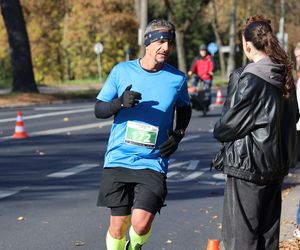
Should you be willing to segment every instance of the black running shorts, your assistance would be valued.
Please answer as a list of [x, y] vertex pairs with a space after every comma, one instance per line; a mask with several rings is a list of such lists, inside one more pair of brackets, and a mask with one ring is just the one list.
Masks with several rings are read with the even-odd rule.
[[166, 176], [156, 171], [148, 169], [136, 170], [120, 167], [115, 167], [111, 168], [104, 168], [103, 171], [98, 198], [97, 205], [111, 208], [111, 214], [114, 216], [120, 216], [131, 215], [131, 208], [139, 208], [155, 214], [160, 211], [161, 207], [164, 206], [165, 198], [167, 194], [166, 180]]

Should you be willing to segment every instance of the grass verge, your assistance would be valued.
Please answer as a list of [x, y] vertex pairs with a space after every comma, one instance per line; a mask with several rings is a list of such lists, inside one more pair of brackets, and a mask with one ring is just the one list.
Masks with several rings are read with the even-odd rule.
[[96, 98], [98, 91], [96, 90], [88, 89], [90, 90], [70, 91], [71, 92], [53, 93], [49, 94], [43, 93], [15, 93], [1, 94], [0, 97], [0, 107], [7, 107], [20, 106], [40, 104], [48, 104], [61, 101], [72, 100], [87, 100], [85, 99], [94, 100]]

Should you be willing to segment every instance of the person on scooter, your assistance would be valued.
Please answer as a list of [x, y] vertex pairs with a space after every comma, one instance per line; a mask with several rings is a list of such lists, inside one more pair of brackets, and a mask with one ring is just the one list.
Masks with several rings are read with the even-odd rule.
[[212, 84], [212, 80], [214, 67], [211, 55], [208, 52], [205, 44], [201, 44], [199, 47], [199, 54], [200, 55], [195, 58], [191, 68], [188, 72], [188, 76], [192, 76], [193, 74], [197, 74], [196, 75], [192, 83], [192, 88], [196, 88], [198, 85], [198, 81], [202, 81], [204, 85], [204, 89], [210, 89]]

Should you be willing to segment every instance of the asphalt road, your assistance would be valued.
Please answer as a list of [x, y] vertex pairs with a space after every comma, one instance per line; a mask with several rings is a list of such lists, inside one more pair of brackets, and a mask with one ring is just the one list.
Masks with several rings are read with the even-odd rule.
[[[29, 136], [27, 139], [12, 139], [16, 122], [16, 108], [0, 109], [0, 250], [66, 250], [70, 249], [105, 250], [105, 239], [108, 223], [109, 209], [96, 207], [96, 201], [105, 150], [110, 128], [111, 120], [97, 120], [93, 114], [93, 103], [73, 103], [67, 104], [27, 107], [22, 107], [25, 129]], [[194, 111], [186, 136], [180, 145], [177, 152], [172, 156], [168, 178], [168, 185], [169, 193], [166, 201], [167, 205], [156, 218], [153, 225], [152, 239], [142, 248], [148, 250], [199, 250], [206, 249], [207, 239], [220, 239], [221, 216], [224, 182], [224, 175], [209, 171], [209, 164], [219, 147], [212, 135], [212, 128], [221, 111], [219, 106], [209, 111], [207, 117], [202, 117], [202, 113]]]

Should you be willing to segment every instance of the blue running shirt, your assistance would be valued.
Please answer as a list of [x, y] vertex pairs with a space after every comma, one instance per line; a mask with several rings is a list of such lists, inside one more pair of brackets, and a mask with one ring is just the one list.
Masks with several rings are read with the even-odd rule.
[[149, 72], [142, 69], [138, 59], [120, 63], [113, 68], [108, 77], [103, 87], [97, 97], [98, 100], [109, 102], [122, 95], [127, 86], [132, 84], [131, 90], [140, 92], [142, 98], [137, 106], [130, 108], [122, 108], [115, 117], [112, 126], [106, 153], [105, 158], [104, 167], [123, 167], [133, 169], [151, 169], [162, 173], [167, 174], [168, 164], [168, 158], [161, 158], [159, 151], [159, 145], [168, 139], [167, 131], [173, 129], [173, 120], [175, 107], [181, 107], [190, 104], [185, 75], [180, 71], [170, 65], [165, 63], [162, 69], [157, 72]]

